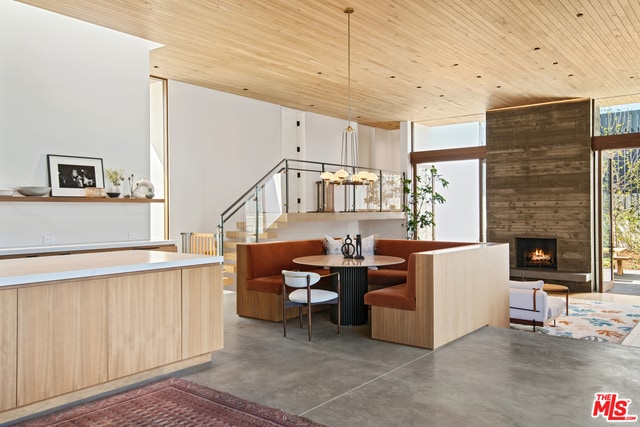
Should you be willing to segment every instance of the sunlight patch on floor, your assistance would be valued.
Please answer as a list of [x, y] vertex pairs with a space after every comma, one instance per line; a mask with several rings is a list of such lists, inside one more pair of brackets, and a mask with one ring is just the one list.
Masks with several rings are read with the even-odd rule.
[[569, 297], [581, 299], [610, 302], [614, 303], [633, 304], [640, 304], [640, 296], [632, 295], [609, 294], [607, 293], [571, 293]]

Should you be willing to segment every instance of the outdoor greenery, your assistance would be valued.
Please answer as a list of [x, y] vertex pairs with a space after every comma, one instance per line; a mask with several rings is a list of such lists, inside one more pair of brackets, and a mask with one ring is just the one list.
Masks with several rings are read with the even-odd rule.
[[[613, 150], [612, 164], [609, 178], [611, 182], [612, 202], [611, 210], [613, 229], [613, 246], [625, 249], [623, 254], [632, 258], [627, 264], [629, 268], [638, 269], [640, 265], [640, 150], [634, 149]], [[632, 125], [633, 119], [631, 111], [610, 111], [601, 116], [601, 135], [607, 135], [624, 134], [633, 132]]]
[[[411, 179], [403, 179], [403, 190], [407, 204], [403, 205], [403, 210], [407, 216], [406, 223], [407, 239], [418, 240], [421, 238], [421, 230], [435, 226], [435, 217], [434, 210], [435, 204], [442, 204], [446, 201], [444, 197], [436, 191], [436, 184], [440, 184], [442, 188], [446, 188], [449, 183], [437, 170], [433, 165], [429, 170], [425, 169], [415, 176], [415, 186]], [[434, 238], [434, 232], [431, 237]]]
[[615, 153], [611, 172], [612, 186], [612, 216], [614, 227], [614, 246], [623, 247], [635, 252], [640, 250], [640, 200], [638, 192], [640, 188], [640, 163], [637, 150], [620, 150]]

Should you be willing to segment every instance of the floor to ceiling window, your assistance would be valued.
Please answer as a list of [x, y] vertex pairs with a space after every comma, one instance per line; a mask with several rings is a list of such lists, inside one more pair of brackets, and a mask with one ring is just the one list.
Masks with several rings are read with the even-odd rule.
[[435, 228], [421, 231], [420, 239], [433, 239], [449, 241], [485, 241], [484, 200], [484, 175], [485, 133], [484, 122], [471, 122], [459, 124], [431, 127], [414, 123], [413, 142], [411, 161], [415, 174], [430, 170], [433, 165], [448, 182], [448, 186], [444, 188], [436, 186], [435, 190], [444, 196], [446, 202], [435, 205], [434, 214]]
[[[637, 134], [640, 130], [640, 104], [614, 104], [606, 102], [596, 102], [594, 110], [595, 136], [592, 144], [595, 150], [598, 167], [599, 204], [596, 213], [598, 217], [598, 232], [600, 243], [600, 255], [598, 288], [602, 293], [616, 288], [615, 283], [628, 279], [628, 270], [640, 270], [640, 152]], [[627, 269], [627, 278], [623, 277], [624, 269]], [[622, 268], [618, 269], [618, 262]]]
[[166, 172], [167, 134], [166, 130], [167, 124], [166, 116], [167, 112], [166, 105], [166, 80], [152, 77], [150, 79], [150, 145], [149, 149], [150, 175], [150, 180], [154, 185], [155, 197], [166, 200], [164, 204], [150, 204], [150, 236], [151, 240], [165, 240], [168, 236], [168, 196], [166, 193]]

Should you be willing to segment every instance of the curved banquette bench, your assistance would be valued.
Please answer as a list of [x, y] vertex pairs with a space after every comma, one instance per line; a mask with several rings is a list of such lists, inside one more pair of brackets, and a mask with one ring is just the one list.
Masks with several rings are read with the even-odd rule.
[[408, 273], [405, 283], [370, 291], [364, 295], [364, 302], [371, 307], [371, 337], [375, 339], [430, 349], [434, 349], [484, 326], [509, 328], [509, 244], [480, 243], [459, 245], [427, 251], [410, 253], [408, 257]]
[[377, 290], [368, 292], [364, 298], [364, 303], [367, 305], [415, 311], [416, 307], [415, 254], [410, 254], [407, 262], [408, 268], [405, 283], [387, 286]]
[[407, 240], [395, 239], [378, 239], [375, 244], [374, 253], [381, 255], [395, 256], [405, 259], [404, 263], [381, 267], [375, 270], [368, 270], [368, 282], [370, 289], [390, 286], [402, 284], [407, 282], [407, 278], [409, 255], [416, 252], [422, 252], [468, 245], [471, 243], [457, 242], [435, 241]]
[[[382, 287], [365, 294], [365, 302], [371, 306], [371, 338], [430, 349], [436, 348], [484, 326], [509, 327], [509, 244], [416, 241], [397, 239], [378, 239], [375, 245], [375, 254], [403, 257], [406, 263], [368, 271], [368, 282]], [[324, 238], [306, 240], [241, 244], [237, 245], [237, 315], [272, 321], [282, 321], [281, 274], [282, 269], [317, 271], [315, 267], [305, 267], [291, 262], [295, 257], [325, 254]], [[288, 317], [296, 316], [297, 312], [292, 310]]]
[[[298, 257], [324, 254], [328, 245], [323, 237], [315, 239], [239, 244], [237, 248], [237, 314], [241, 316], [272, 321], [282, 321], [281, 290], [282, 270], [297, 270], [312, 271], [326, 274], [327, 270], [295, 264], [292, 260]], [[390, 239], [375, 239], [374, 254], [402, 257], [406, 261], [400, 264], [368, 271], [368, 283], [375, 289], [407, 283], [407, 261], [411, 253], [468, 245], [470, 243]], [[297, 316], [296, 312], [292, 309], [290, 317]], [[316, 286], [328, 286], [328, 283], [321, 283]]]
[[[322, 275], [328, 271], [312, 267], [307, 267], [293, 263], [293, 259], [298, 257], [324, 254], [324, 243], [322, 239], [238, 244], [237, 249], [237, 314], [241, 316], [272, 321], [282, 321], [282, 300], [281, 296], [282, 284], [282, 270], [296, 270], [316, 272]], [[287, 316], [296, 317], [297, 309], [291, 309]], [[327, 284], [322, 282], [315, 286], [323, 287]]]

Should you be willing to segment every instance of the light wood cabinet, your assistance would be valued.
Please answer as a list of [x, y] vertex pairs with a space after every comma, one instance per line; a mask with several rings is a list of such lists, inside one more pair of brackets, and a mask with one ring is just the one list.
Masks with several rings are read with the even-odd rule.
[[[18, 284], [0, 286], [0, 424], [30, 414], [192, 366], [211, 361], [211, 352], [223, 347], [222, 261], [196, 255], [145, 251], [130, 251], [125, 253], [77, 254], [57, 258], [47, 257], [30, 260], [0, 260], [6, 282], [13, 276]], [[25, 269], [35, 277], [50, 270], [51, 281], [21, 282]], [[85, 277], [87, 271], [93, 271], [93, 275]]]
[[114, 379], [177, 361], [181, 359], [181, 270], [165, 271], [114, 277], [109, 279], [108, 288], [109, 316], [108, 347], [108, 365], [109, 379]]
[[0, 290], [0, 411], [15, 407], [16, 405], [16, 372], [17, 366], [16, 362], [17, 346], [17, 289], [10, 289], [8, 290]]
[[107, 380], [106, 337], [107, 324], [106, 297], [106, 279], [94, 279], [72, 282], [30, 287], [18, 289], [18, 345], [17, 402], [19, 406], [103, 382]]
[[216, 266], [182, 269], [182, 319], [183, 331], [182, 352], [183, 358], [191, 357], [214, 351], [223, 347], [223, 331], [219, 327], [223, 321], [223, 298], [222, 265], [214, 265]]

